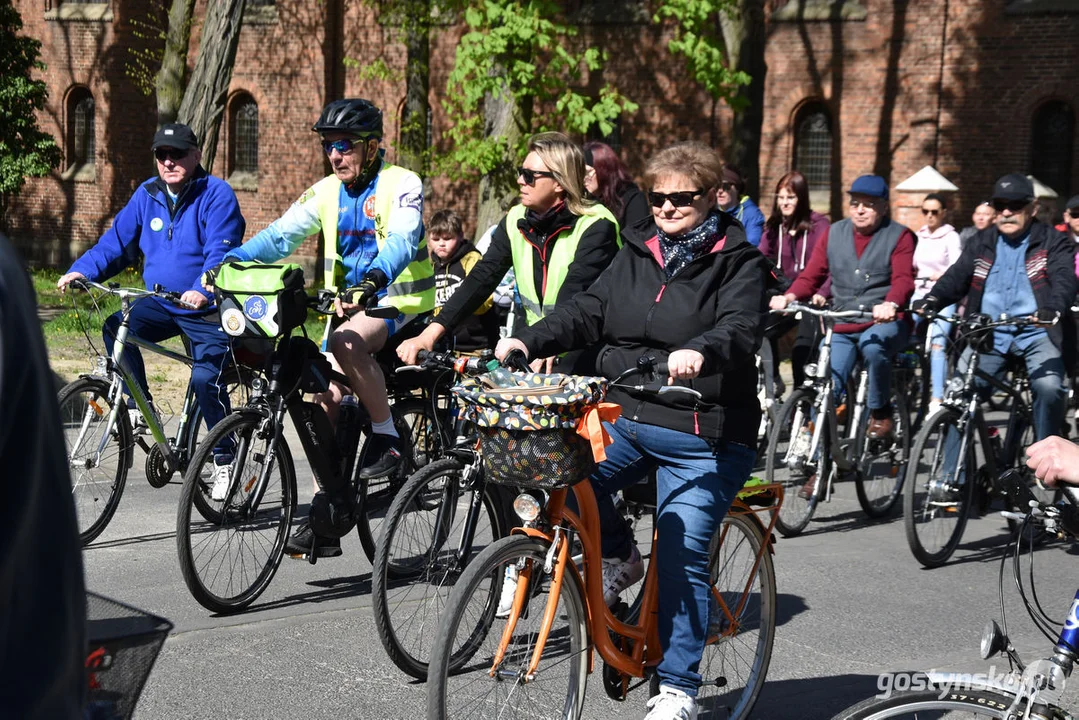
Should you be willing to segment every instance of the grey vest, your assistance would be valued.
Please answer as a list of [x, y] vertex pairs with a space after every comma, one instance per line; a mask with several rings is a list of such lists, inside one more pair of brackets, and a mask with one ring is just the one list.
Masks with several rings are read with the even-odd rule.
[[884, 300], [890, 288], [892, 271], [891, 258], [899, 239], [906, 227], [886, 217], [881, 226], [877, 229], [861, 257], [857, 257], [855, 250], [853, 226], [849, 218], [832, 225], [829, 230], [827, 253], [832, 285], [833, 305], [836, 310], [870, 309]]

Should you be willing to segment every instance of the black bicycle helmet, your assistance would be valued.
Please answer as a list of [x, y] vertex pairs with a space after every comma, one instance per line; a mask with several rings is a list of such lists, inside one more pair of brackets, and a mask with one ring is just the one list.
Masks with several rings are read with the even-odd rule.
[[347, 98], [330, 102], [323, 109], [317, 122], [313, 125], [312, 130], [319, 133], [334, 132], [346, 132], [358, 137], [382, 137], [382, 113], [376, 106], [366, 99], [354, 98]]

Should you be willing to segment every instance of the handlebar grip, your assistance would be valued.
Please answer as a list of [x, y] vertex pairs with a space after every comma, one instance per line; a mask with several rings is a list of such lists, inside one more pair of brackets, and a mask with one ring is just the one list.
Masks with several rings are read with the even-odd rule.
[[527, 358], [522, 351], [516, 349], [509, 352], [502, 363], [505, 367], [523, 372], [530, 372], [531, 370], [528, 363]]
[[389, 305], [376, 305], [376, 306], [365, 308], [364, 312], [369, 317], [379, 319], [396, 319], [401, 313], [395, 306]]
[[661, 376], [669, 376], [669, 364], [665, 361], [655, 363], [653, 370], [656, 375]]

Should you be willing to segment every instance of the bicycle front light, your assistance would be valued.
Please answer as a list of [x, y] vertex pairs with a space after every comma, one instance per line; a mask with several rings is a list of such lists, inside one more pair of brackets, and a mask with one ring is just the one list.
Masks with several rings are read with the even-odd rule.
[[513, 501], [513, 509], [520, 519], [525, 523], [532, 523], [538, 518], [541, 508], [538, 500], [533, 496], [527, 493], [522, 493]]

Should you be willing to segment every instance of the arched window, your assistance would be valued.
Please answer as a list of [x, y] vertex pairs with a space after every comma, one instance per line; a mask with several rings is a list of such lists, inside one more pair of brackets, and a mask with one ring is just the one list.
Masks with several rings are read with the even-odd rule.
[[259, 130], [258, 107], [254, 99], [245, 92], [234, 97], [230, 106], [230, 158], [231, 174], [239, 173], [248, 174], [257, 180], [258, 166], [258, 150]]
[[67, 163], [69, 168], [74, 169], [94, 165], [95, 153], [95, 104], [93, 96], [86, 87], [76, 87], [69, 92], [67, 106]]
[[1063, 198], [1069, 197], [1072, 192], [1071, 186], [1073, 147], [1076, 123], [1075, 112], [1068, 103], [1058, 100], [1051, 100], [1041, 105], [1034, 114], [1032, 125], [1031, 173], [1039, 180], [1053, 189]]
[[[806, 178], [811, 195], [816, 193], [818, 198], [826, 204], [831, 190], [831, 177], [833, 161], [833, 145], [831, 116], [826, 107], [820, 103], [810, 103], [803, 107], [796, 116], [794, 126], [794, 169], [802, 173]], [[817, 205], [818, 201], [814, 200], [813, 205]]]

